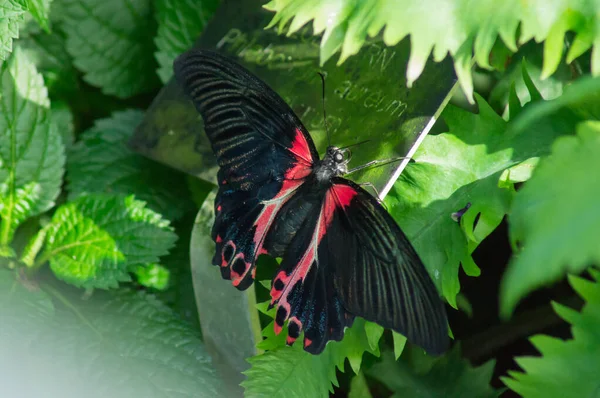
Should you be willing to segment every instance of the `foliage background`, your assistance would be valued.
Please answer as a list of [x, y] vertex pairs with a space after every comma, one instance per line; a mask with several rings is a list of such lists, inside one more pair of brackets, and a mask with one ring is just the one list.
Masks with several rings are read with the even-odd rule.
[[[311, 357], [298, 346], [284, 347], [285, 336], [275, 336], [264, 304], [262, 353], [252, 358], [243, 385], [246, 395], [343, 396], [491, 397], [500, 395], [533, 397], [592, 396], [600, 391], [597, 375], [600, 368], [600, 285], [596, 268], [600, 260], [598, 191], [600, 184], [599, 60], [596, 4], [585, 0], [544, 1], [470, 2], [459, 0], [398, 2], [394, 0], [359, 1], [275, 0], [264, 6], [275, 14], [270, 27], [290, 35], [309, 22], [321, 39], [321, 62], [335, 56], [340, 64], [378, 34], [388, 46], [410, 37], [411, 57], [405, 72], [410, 83], [418, 79], [426, 62], [437, 62], [451, 55], [462, 90], [445, 110], [435, 132], [428, 136], [386, 200], [387, 207], [414, 244], [430, 271], [442, 274], [441, 292], [447, 301], [455, 347], [445, 356], [430, 359], [399, 336], [368, 322], [356, 322], [342, 342], [329, 344], [323, 355]], [[211, 188], [132, 152], [126, 144], [153, 97], [171, 76], [171, 60], [191, 46], [219, 4], [213, 0], [130, 0], [0, 0], [0, 309], [3, 326], [0, 330], [2, 389], [28, 396], [57, 392], [58, 396], [215, 396], [226, 391], [202, 343], [189, 270], [190, 237], [194, 215]], [[471, 206], [457, 223], [450, 215], [471, 202]], [[264, 287], [257, 283], [257, 296], [264, 295]]]

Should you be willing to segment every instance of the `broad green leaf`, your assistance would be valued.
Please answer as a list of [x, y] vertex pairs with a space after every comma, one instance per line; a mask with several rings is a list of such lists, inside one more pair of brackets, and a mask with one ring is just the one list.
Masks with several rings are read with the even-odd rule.
[[19, 36], [19, 24], [23, 19], [24, 14], [27, 8], [18, 1], [16, 0], [0, 0], [0, 60], [6, 60], [13, 49], [13, 40]]
[[37, 22], [44, 30], [48, 32], [50, 31], [49, 18], [50, 9], [52, 0], [17, 0], [26, 7], [33, 17]]
[[600, 169], [600, 121], [582, 123], [578, 127], [577, 136], [561, 137], [552, 146], [552, 155], [541, 160], [532, 177], [516, 195], [510, 214], [509, 221], [511, 240], [522, 244], [522, 250], [518, 252], [509, 265], [502, 283], [501, 294], [501, 309], [505, 316], [510, 314], [520, 299], [535, 289], [559, 280], [567, 273], [580, 273], [592, 264], [600, 264], [600, 246], [597, 238], [600, 233], [600, 210], [597, 199], [600, 195], [600, 185], [596, 171]]
[[[0, 317], [4, 323], [0, 331], [0, 362], [3, 395], [14, 397], [149, 397], [220, 397], [225, 395], [197, 333], [175, 316], [172, 312], [151, 296], [127, 290], [108, 292], [97, 291], [86, 299], [81, 297], [81, 292], [61, 286], [37, 285], [31, 282], [15, 280], [15, 272], [0, 269]], [[30, 380], [35, 374], [35, 381]]]
[[[415, 162], [409, 163], [386, 199], [389, 210], [412, 242], [438, 287], [450, 304], [456, 308], [456, 296], [460, 289], [458, 274], [460, 263], [467, 275], [476, 276], [481, 272], [470, 256], [480, 242], [498, 226], [508, 211], [515, 191], [498, 187], [500, 177], [505, 170], [531, 158], [548, 153], [554, 139], [562, 134], [571, 132], [571, 126], [577, 118], [569, 112], [561, 111], [538, 123], [535, 128], [515, 131], [510, 124], [494, 112], [482, 98], [476, 97], [480, 114], [474, 114], [453, 106], [448, 106], [442, 115], [450, 128], [448, 133], [427, 136], [413, 157]], [[543, 101], [525, 72], [526, 79], [534, 104]], [[453, 220], [452, 214], [464, 208], [471, 204], [458, 223]], [[512, 109], [520, 109], [516, 102]]]
[[173, 62], [178, 55], [190, 49], [219, 5], [219, 0], [157, 0], [155, 4], [156, 10], [156, 18], [158, 22], [158, 31], [155, 39], [155, 43], [158, 50], [155, 54], [159, 67], [157, 72], [162, 82], [166, 83], [173, 75]]
[[2, 63], [0, 71], [0, 102], [2, 116], [0, 120], [0, 248], [6, 248], [11, 241], [16, 228], [26, 219], [39, 214], [51, 208], [60, 190], [64, 165], [64, 150], [59, 133], [50, 119], [49, 102], [42, 76], [38, 74], [33, 64], [21, 50], [17, 49], [7, 62]]
[[126, 2], [115, 0], [98, 1], [94, 0], [54, 0], [54, 3], [62, 3], [61, 8], [66, 14], [61, 18], [67, 35], [67, 49], [73, 58], [75, 66], [84, 73], [84, 80], [90, 84], [101, 88], [103, 93], [125, 98], [153, 89], [157, 86], [156, 65], [153, 55], [154, 49], [152, 41], [155, 29], [150, 0], [134, 0]]
[[144, 113], [135, 109], [114, 113], [110, 118], [98, 120], [91, 129], [81, 134], [80, 139], [71, 149], [67, 161], [67, 175], [69, 200], [85, 194], [99, 192], [106, 192], [128, 194], [135, 194], [136, 198], [147, 202], [150, 208], [172, 220], [180, 217], [186, 210], [194, 208], [189, 196], [184, 175], [175, 171], [132, 151], [127, 144], [137, 126], [143, 119]]
[[475, 368], [470, 365], [467, 360], [461, 359], [459, 348], [454, 348], [442, 357], [434, 359], [427, 357], [426, 364], [416, 365], [403, 356], [399, 361], [394, 361], [392, 353], [388, 352], [383, 353], [381, 362], [376, 364], [368, 370], [367, 374], [383, 383], [394, 393], [393, 397], [430, 398], [487, 398], [498, 397], [501, 392], [493, 389], [490, 384], [494, 369], [495, 361], [490, 361], [479, 367]]
[[472, 1], [466, 0], [411, 0], [402, 2], [398, 0], [379, 0], [364, 2], [353, 0], [273, 0], [263, 7], [276, 13], [268, 27], [278, 26], [280, 31], [287, 30], [290, 35], [312, 20], [314, 34], [323, 34], [321, 42], [321, 62], [323, 63], [340, 49], [341, 53], [338, 63], [357, 53], [368, 37], [375, 37], [382, 33], [384, 43], [390, 47], [410, 35], [411, 43], [411, 54], [406, 73], [409, 85], [419, 77], [430, 54], [437, 63], [450, 53], [454, 59], [455, 69], [463, 89], [472, 102], [471, 56], [481, 67], [490, 68], [489, 53], [499, 37], [512, 52], [517, 51], [517, 43], [521, 44], [533, 39], [538, 42], [545, 40], [542, 79], [550, 76], [557, 68], [563, 53], [564, 40], [566, 31], [574, 31], [575, 37], [566, 57], [569, 63], [592, 47], [592, 72], [600, 75], [600, 57], [597, 45], [600, 41], [600, 33], [596, 27], [599, 21], [600, 5], [588, 0], [575, 0], [559, 1], [535, 0], [529, 1], [511, 0], [500, 2], [493, 0]]
[[598, 369], [600, 369], [600, 285], [600, 275], [596, 270], [595, 275], [595, 282], [576, 277], [569, 277], [570, 284], [586, 302], [583, 309], [579, 312], [555, 303], [554, 308], [558, 315], [571, 324], [573, 339], [564, 340], [540, 334], [529, 339], [542, 356], [517, 357], [516, 361], [523, 371], [509, 371], [510, 377], [503, 377], [502, 381], [511, 389], [524, 398], [551, 397], [596, 397], [600, 391], [600, 382], [598, 376]]
[[348, 394], [348, 398], [372, 398], [366, 379], [363, 373], [361, 372], [354, 377], [353, 377], [350, 385], [350, 389]]
[[130, 280], [129, 271], [136, 265], [157, 262], [159, 257], [167, 254], [177, 238], [167, 220], [151, 210], [145, 208], [145, 203], [137, 200], [132, 196], [93, 194], [81, 197], [58, 208], [53, 217], [46, 238], [46, 245], [37, 265], [49, 260], [51, 269], [58, 278], [76, 286], [102, 288], [117, 287], [119, 282]]
[[[331, 341], [320, 355], [315, 356], [305, 351], [302, 346], [303, 337], [298, 338], [297, 342], [291, 347], [285, 346], [286, 336], [285, 328], [279, 335], [275, 335], [271, 322], [263, 332], [265, 339], [257, 347], [270, 351], [248, 359], [252, 367], [243, 373], [249, 378], [241, 384], [245, 387], [245, 396], [256, 396], [267, 395], [299, 397], [310, 396], [327, 396], [333, 385], [338, 386], [336, 368], [343, 372], [345, 360], [348, 359], [350, 366], [357, 375], [360, 370], [365, 351], [379, 357], [379, 350], [378, 343], [383, 333], [383, 327], [357, 317], [352, 327], [346, 329], [343, 340], [339, 342]], [[269, 314], [273, 316], [275, 312], [270, 310]]]

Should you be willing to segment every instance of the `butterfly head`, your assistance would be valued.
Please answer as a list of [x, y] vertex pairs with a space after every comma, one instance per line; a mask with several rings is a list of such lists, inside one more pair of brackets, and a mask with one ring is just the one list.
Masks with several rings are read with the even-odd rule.
[[350, 160], [351, 154], [350, 150], [346, 148], [341, 149], [333, 146], [329, 146], [326, 153], [316, 171], [317, 178], [321, 181], [327, 181], [333, 177], [345, 175], [348, 171], [348, 164]]

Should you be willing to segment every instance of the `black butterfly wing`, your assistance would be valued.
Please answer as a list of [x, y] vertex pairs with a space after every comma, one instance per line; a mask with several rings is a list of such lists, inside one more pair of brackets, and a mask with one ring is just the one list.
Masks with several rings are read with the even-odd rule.
[[375, 199], [356, 184], [342, 178], [333, 178], [331, 187], [323, 194], [322, 204], [296, 236], [284, 258], [271, 290], [272, 304], [277, 305], [276, 329], [280, 328], [285, 320], [289, 320], [288, 329], [291, 343], [301, 330], [305, 332], [305, 350], [314, 353], [322, 352], [328, 340], [341, 340], [344, 327], [350, 325], [355, 316], [359, 316], [405, 335], [409, 341], [423, 347], [429, 354], [440, 354], [448, 348], [447, 321], [444, 306], [432, 281], [414, 249], [396, 223]]
[[[264, 83], [231, 59], [210, 51], [192, 50], [178, 57], [174, 64], [175, 76], [202, 116], [205, 129], [220, 167], [218, 174], [219, 191], [215, 203], [216, 220], [211, 234], [218, 247], [212, 263], [220, 266], [223, 277], [230, 280], [239, 289], [245, 289], [252, 284], [256, 257], [267, 252], [263, 247], [264, 239], [282, 205], [290, 198], [311, 172], [314, 164], [318, 159], [316, 148], [303, 125], [284, 101]], [[268, 253], [277, 256], [281, 253]]]

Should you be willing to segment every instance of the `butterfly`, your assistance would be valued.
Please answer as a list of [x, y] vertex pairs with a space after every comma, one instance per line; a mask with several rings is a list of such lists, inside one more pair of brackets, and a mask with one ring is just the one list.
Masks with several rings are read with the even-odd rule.
[[377, 199], [357, 184], [343, 177], [348, 171], [349, 151], [330, 145], [321, 160], [311, 137], [299, 119], [281, 97], [258, 78], [236, 62], [215, 52], [203, 50], [189, 50], [174, 61], [175, 77], [200, 114], [219, 167], [217, 175], [219, 189], [214, 203], [215, 219], [211, 234], [217, 248], [211, 263], [220, 267], [221, 275], [240, 290], [247, 289], [254, 282], [257, 258], [262, 254], [283, 258], [270, 286], [271, 308], [276, 307], [275, 331], [278, 335], [287, 321], [287, 344], [291, 345], [303, 333], [303, 349], [313, 354], [321, 353], [329, 340], [341, 341], [346, 328], [359, 316], [401, 333], [411, 342], [436, 355], [446, 351], [449, 343], [445, 308], [431, 279], [419, 257], [403, 232]]

